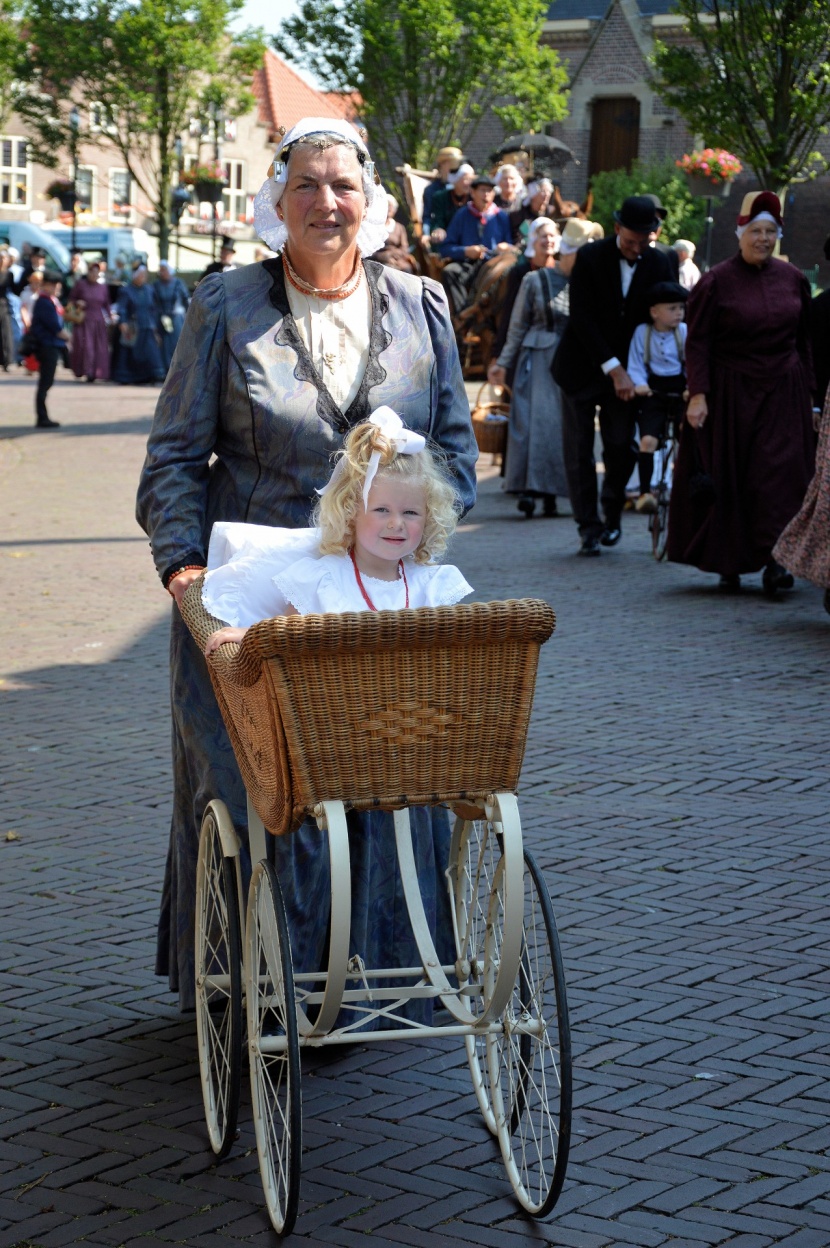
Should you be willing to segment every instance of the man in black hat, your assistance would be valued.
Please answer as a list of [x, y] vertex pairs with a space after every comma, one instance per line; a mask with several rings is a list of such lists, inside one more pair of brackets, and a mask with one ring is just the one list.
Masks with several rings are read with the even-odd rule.
[[[579, 250], [570, 281], [570, 317], [551, 370], [563, 393], [563, 436], [565, 463], [571, 504], [582, 542], [579, 554], [599, 556], [601, 546], [615, 546], [621, 537], [620, 521], [628, 481], [636, 461], [634, 386], [625, 368], [631, 338], [637, 325], [648, 319], [648, 292], [657, 282], [677, 279], [677, 262], [649, 245], [661, 222], [648, 196], [631, 196], [615, 214], [614, 235]], [[605, 468], [601, 498], [604, 520], [599, 516], [594, 448], [594, 417], [598, 406]]]
[[202, 275], [202, 279], [211, 273], [224, 273], [240, 267], [234, 262], [235, 248], [233, 238], [222, 234], [219, 260], [208, 265]]
[[480, 174], [471, 181], [469, 202], [458, 210], [449, 223], [445, 239], [440, 246], [440, 254], [451, 262], [443, 267], [441, 276], [453, 311], [457, 316], [467, 304], [470, 289], [476, 274], [484, 261], [511, 245], [512, 236], [508, 214], [494, 205], [496, 185], [492, 178]]

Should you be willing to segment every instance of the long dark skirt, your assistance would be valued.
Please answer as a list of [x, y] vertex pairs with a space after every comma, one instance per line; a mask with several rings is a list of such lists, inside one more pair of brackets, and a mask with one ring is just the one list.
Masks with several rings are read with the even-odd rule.
[[121, 339], [115, 369], [114, 380], [122, 384], [143, 384], [149, 382], [160, 382], [164, 380], [165, 372], [155, 334], [152, 329], [139, 329], [134, 344], [128, 347]]
[[[166, 975], [184, 1010], [194, 1007], [195, 887], [199, 829], [204, 808], [213, 797], [224, 800], [243, 844], [243, 881], [246, 892], [250, 874], [244, 788], [212, 690], [205, 661], [174, 606], [171, 631], [171, 668], [174, 804], [158, 932], [156, 974]], [[352, 928], [350, 954], [360, 954], [368, 968], [420, 965], [398, 872], [391, 815], [379, 812], [348, 817], [352, 872]], [[295, 970], [312, 971], [325, 964], [330, 887], [327, 840], [314, 823], [306, 823], [296, 832], [274, 840], [275, 860], [286, 902]], [[414, 827], [415, 854], [426, 911], [442, 962], [454, 962], [451, 919], [445, 878], [451, 829], [445, 810], [416, 807], [410, 813]], [[427, 1022], [431, 1011], [429, 1002], [416, 1002], [407, 1011], [407, 1015]]]
[[565, 471], [562, 426], [562, 395], [549, 370], [558, 344], [558, 340], [548, 347], [522, 348], [519, 353], [514, 379], [508, 435], [504, 490], [509, 493], [568, 496], [567, 479]]
[[[672, 489], [668, 549], [669, 559], [725, 576], [757, 571], [768, 563], [778, 537], [800, 507], [813, 473], [815, 450], [810, 393], [804, 369], [800, 363], [783, 376], [760, 380], [722, 367], [713, 372], [714, 380], [705, 427], [698, 432], [685, 423]], [[700, 489], [701, 472], [709, 475], [714, 490], [710, 492]]]

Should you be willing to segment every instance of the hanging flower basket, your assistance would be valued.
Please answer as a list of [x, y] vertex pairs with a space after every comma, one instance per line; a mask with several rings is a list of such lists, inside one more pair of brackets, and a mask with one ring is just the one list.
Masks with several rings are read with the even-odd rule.
[[62, 212], [70, 212], [74, 210], [76, 199], [76, 189], [72, 180], [68, 178], [55, 178], [47, 187], [44, 193], [47, 198], [56, 199], [60, 204]]
[[221, 201], [223, 190], [226, 185], [226, 181], [224, 168], [220, 162], [214, 161], [207, 163], [201, 163], [193, 166], [183, 174], [181, 180], [184, 185], [192, 187], [199, 202], [215, 204]]
[[686, 174], [689, 191], [692, 195], [713, 198], [725, 198], [729, 195], [733, 179], [742, 172], [742, 166], [738, 158], [723, 149], [706, 148], [685, 155], [674, 163]]

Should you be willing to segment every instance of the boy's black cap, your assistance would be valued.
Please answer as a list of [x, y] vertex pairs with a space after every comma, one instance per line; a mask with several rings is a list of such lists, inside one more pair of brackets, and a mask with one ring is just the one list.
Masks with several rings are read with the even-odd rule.
[[689, 292], [677, 282], [664, 281], [654, 285], [648, 292], [648, 308], [661, 303], [668, 303], [685, 302], [688, 298]]

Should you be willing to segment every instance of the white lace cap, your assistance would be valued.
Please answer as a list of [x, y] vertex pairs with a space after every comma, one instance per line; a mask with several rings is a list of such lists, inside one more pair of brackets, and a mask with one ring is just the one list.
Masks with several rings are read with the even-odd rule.
[[781, 240], [783, 236], [783, 232], [780, 226], [770, 212], [763, 211], [754, 216], [751, 221], [744, 225], [738, 225], [735, 231], [736, 237], [740, 240], [749, 225], [759, 221], [769, 221], [776, 225], [778, 239]]
[[357, 245], [362, 255], [369, 256], [386, 244], [387, 193], [381, 184], [375, 182], [375, 168], [365, 144], [355, 127], [345, 120], [319, 117], [306, 117], [289, 130], [282, 140], [276, 152], [271, 172], [254, 199], [254, 227], [258, 236], [275, 252], [282, 249], [288, 237], [287, 228], [277, 215], [276, 206], [284, 191], [287, 179], [287, 166], [290, 147], [304, 138], [320, 135], [335, 138], [351, 145], [367, 158], [362, 167], [362, 182], [367, 201], [367, 210], [357, 236]]
[[[424, 436], [406, 428], [397, 413], [386, 405], [377, 409], [368, 419], [367, 423], [374, 425], [386, 438], [396, 453], [408, 455], [420, 453], [427, 446]], [[381, 452], [373, 449], [367, 468], [362, 495], [364, 503], [364, 508], [368, 509], [368, 497], [380, 463]], [[346, 461], [344, 456], [340, 458], [327, 484], [316, 492], [321, 497], [332, 489], [344, 472]]]

